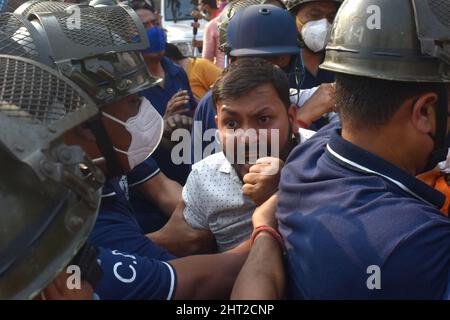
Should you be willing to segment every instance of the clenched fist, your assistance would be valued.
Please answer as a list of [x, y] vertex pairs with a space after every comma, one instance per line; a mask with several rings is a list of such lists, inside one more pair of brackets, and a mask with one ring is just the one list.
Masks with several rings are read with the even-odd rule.
[[255, 204], [259, 206], [272, 196], [277, 191], [280, 178], [280, 173], [284, 163], [281, 159], [273, 157], [265, 157], [257, 160], [255, 164], [250, 168], [249, 172], [243, 178], [244, 185], [242, 189], [245, 196], [247, 196], [253, 200]]

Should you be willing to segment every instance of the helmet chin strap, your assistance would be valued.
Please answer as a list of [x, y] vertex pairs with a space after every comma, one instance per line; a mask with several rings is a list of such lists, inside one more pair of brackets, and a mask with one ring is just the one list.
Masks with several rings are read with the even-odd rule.
[[122, 167], [120, 166], [110, 138], [101, 120], [101, 114], [92, 121], [88, 123], [89, 128], [93, 133], [96, 138], [96, 142], [99, 149], [105, 160], [107, 169], [110, 176], [120, 176], [124, 174]]

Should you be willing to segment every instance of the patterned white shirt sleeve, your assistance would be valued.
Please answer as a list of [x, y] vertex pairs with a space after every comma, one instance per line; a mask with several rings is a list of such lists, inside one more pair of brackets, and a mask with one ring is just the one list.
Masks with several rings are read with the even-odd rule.
[[202, 193], [200, 190], [201, 186], [199, 180], [201, 177], [198, 169], [195, 165], [190, 173], [182, 192], [182, 198], [186, 206], [183, 212], [186, 222], [192, 227], [196, 229], [209, 229], [206, 214], [203, 210], [201, 197]]

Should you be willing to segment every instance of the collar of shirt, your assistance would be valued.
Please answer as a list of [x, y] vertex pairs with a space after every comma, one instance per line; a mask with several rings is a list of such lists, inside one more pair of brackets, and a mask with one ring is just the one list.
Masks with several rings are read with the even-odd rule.
[[336, 130], [332, 136], [327, 146], [326, 152], [327, 156], [342, 166], [348, 169], [370, 175], [376, 175], [381, 177], [395, 185], [415, 198], [439, 209], [444, 205], [445, 198], [441, 193], [392, 164], [385, 160], [347, 141], [342, 138], [340, 134], [340, 130]]
[[317, 72], [317, 75], [315, 77], [305, 66], [304, 71], [304, 76], [301, 87], [303, 89], [310, 89], [319, 86], [323, 83], [331, 83], [335, 82], [335, 74], [332, 72], [319, 68]]
[[119, 194], [124, 196], [127, 200], [129, 199], [128, 184], [127, 178], [126, 176], [123, 176], [119, 177], [115, 177], [107, 180], [104, 185], [102, 191], [102, 196], [101, 194], [102, 199], [110, 198], [113, 197], [117, 197]]
[[242, 184], [242, 182], [239, 178], [235, 170], [231, 164], [228, 160], [223, 152], [220, 152], [215, 156], [207, 159], [214, 163], [218, 171], [222, 173], [228, 174], [234, 180]]

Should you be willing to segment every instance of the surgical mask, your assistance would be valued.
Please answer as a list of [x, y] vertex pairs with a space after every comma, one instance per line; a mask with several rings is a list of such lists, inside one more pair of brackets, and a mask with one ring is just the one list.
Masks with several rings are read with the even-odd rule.
[[324, 19], [313, 21], [307, 22], [303, 27], [301, 31], [302, 38], [306, 46], [312, 51], [316, 53], [320, 52], [324, 50], [328, 41], [332, 26], [325, 17]]
[[115, 147], [112, 147], [118, 152], [127, 155], [130, 168], [132, 169], [149, 157], [158, 146], [163, 134], [164, 124], [163, 120], [159, 113], [145, 97], [143, 97], [137, 115], [129, 118], [126, 122], [124, 122], [102, 111], [102, 115], [124, 126], [131, 135], [131, 142], [128, 151], [125, 151]]
[[[450, 173], [449, 167], [450, 163], [449, 155], [450, 139], [450, 135], [448, 135], [445, 142], [444, 146], [441, 147], [434, 150], [433, 151], [423, 172], [427, 171], [432, 170], [437, 166], [439, 167], [440, 171], [447, 174]], [[432, 139], [434, 140], [433, 136]]]
[[446, 160], [439, 163], [438, 166], [439, 170], [443, 173], [446, 174], [450, 174], [450, 149], [449, 147]]

